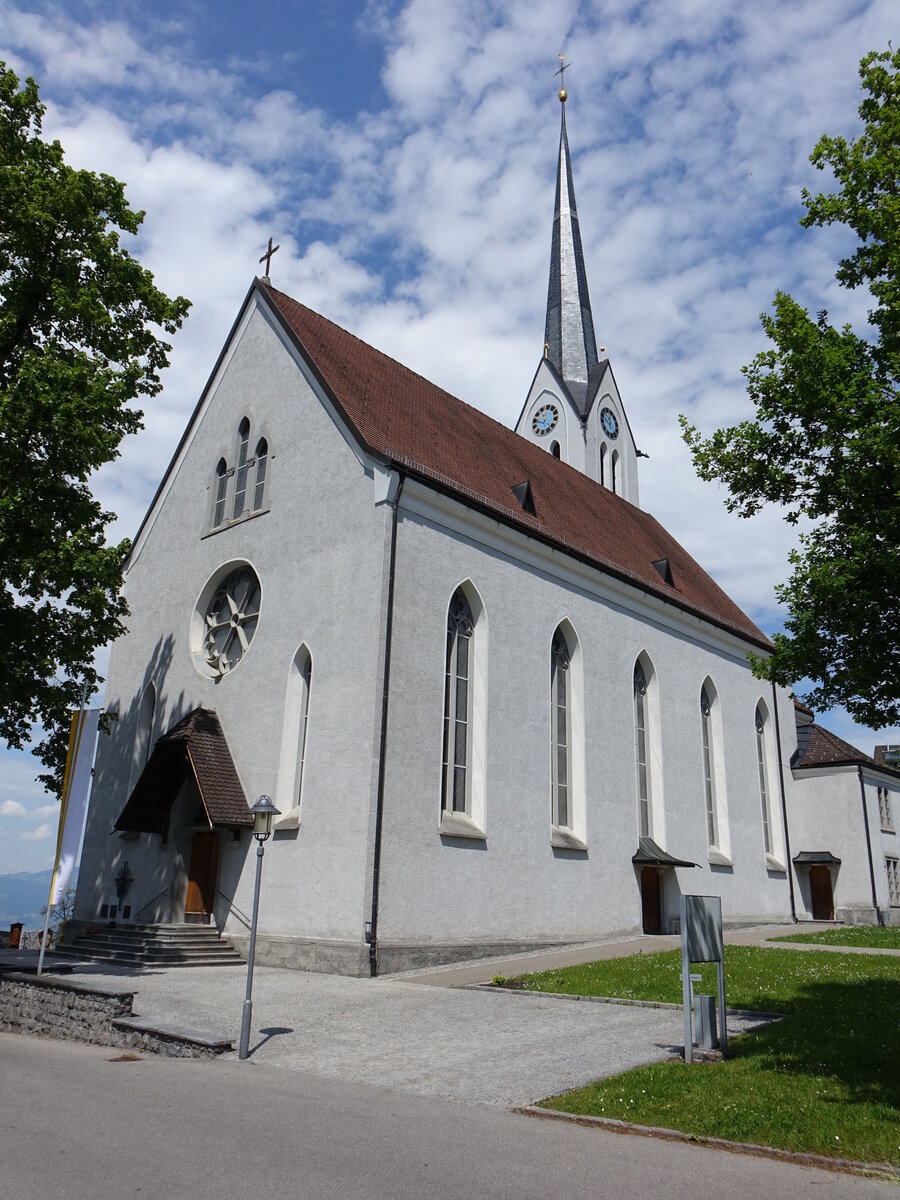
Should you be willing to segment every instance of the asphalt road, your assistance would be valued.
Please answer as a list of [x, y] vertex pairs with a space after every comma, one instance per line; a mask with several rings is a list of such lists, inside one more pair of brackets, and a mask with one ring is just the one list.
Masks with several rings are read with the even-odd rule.
[[670, 1200], [702, 1200], [726, 1196], [767, 1200], [776, 1195], [897, 1199], [893, 1184], [635, 1136], [619, 1135], [511, 1114], [495, 1106], [453, 1102], [272, 1067], [259, 1062], [173, 1060], [148, 1056], [137, 1062], [115, 1061], [121, 1051], [0, 1034], [0, 1195], [18, 1200], [122, 1200], [126, 1197], [203, 1200], [294, 1200], [421, 1200], [422, 1196], [464, 1200], [633, 1197], [657, 1196]]

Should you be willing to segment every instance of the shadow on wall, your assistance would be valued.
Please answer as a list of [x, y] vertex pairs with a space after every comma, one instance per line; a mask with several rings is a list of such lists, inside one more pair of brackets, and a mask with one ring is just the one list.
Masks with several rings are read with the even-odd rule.
[[[93, 843], [95, 852], [105, 832], [109, 843], [97, 855], [90, 874], [83, 859], [80, 870], [75, 915], [77, 919], [92, 920], [97, 897], [116, 899], [115, 879], [126, 859], [140, 857], [155, 835], [138, 835], [139, 840], [123, 839], [113, 828], [137, 779], [134, 757], [143, 698], [148, 686], [152, 684], [157, 698], [151, 729], [150, 751], [158, 738], [190, 710], [183, 691], [175, 700], [166, 694], [164, 683], [174, 653], [174, 637], [170, 634], [158, 641], [145, 669], [141, 684], [123, 713], [116, 704], [107, 709], [111, 719], [109, 732], [101, 733], [93, 779], [92, 794], [85, 845]], [[122, 901], [131, 905], [133, 919], [138, 919], [139, 910], [160, 890], [168, 890], [170, 866], [163, 860], [148, 877], [147, 871], [138, 871], [134, 886]]]

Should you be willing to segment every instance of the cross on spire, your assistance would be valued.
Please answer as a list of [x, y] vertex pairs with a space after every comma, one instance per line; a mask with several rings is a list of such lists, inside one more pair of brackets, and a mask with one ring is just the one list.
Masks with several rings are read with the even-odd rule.
[[567, 98], [567, 93], [565, 89], [564, 74], [565, 70], [569, 68], [573, 64], [567, 63], [563, 54], [558, 54], [558, 58], [561, 64], [560, 69], [554, 74], [560, 76], [560, 86], [559, 97], [560, 101], [564, 103]]
[[271, 235], [268, 240], [268, 247], [266, 252], [259, 258], [259, 263], [266, 262], [265, 277], [268, 278], [270, 273], [270, 264], [272, 256], [280, 249], [280, 244], [273, 247], [273, 240]]

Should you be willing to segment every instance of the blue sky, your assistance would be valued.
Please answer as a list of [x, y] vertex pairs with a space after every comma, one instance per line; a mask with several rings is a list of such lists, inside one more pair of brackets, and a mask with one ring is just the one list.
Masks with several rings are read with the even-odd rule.
[[[651, 456], [641, 466], [642, 501], [766, 631], [781, 626], [772, 586], [784, 577], [793, 534], [774, 511], [744, 523], [724, 512], [722, 491], [696, 480], [676, 425], [680, 411], [706, 431], [750, 414], [740, 369], [764, 345], [758, 318], [781, 287], [809, 307], [864, 327], [867, 297], [838, 289], [832, 271], [848, 240], [840, 230], [801, 231], [800, 191], [830, 186], [807, 160], [819, 135], [857, 132], [858, 59], [896, 34], [896, 0], [753, 0], [604, 0], [330, 2], [16, 3], [0, 0], [0, 56], [21, 75], [34, 74], [48, 108], [44, 132], [61, 140], [70, 162], [125, 179], [132, 206], [148, 210], [135, 250], [167, 292], [191, 297], [195, 309], [175, 344], [164, 393], [147, 407], [144, 430], [94, 482], [102, 503], [120, 514], [114, 537], [134, 534], [272, 234], [282, 246], [271, 268], [275, 284], [497, 419], [514, 424], [542, 349], [559, 114], [556, 53], [569, 57], [567, 119], [595, 325], [608, 352], [640, 447]], [[40, 869], [52, 860], [55, 810], [34, 783], [29, 756], [0, 752], [0, 871]], [[823, 722], [864, 749], [899, 732], [859, 730], [838, 710]]]

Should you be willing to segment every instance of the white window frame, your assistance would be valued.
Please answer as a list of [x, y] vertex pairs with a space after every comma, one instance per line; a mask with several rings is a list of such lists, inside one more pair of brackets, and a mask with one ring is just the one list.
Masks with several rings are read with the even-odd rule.
[[721, 706], [718, 691], [708, 676], [700, 688], [701, 738], [701, 769], [702, 773], [709, 861], [712, 865], [732, 866], [727, 814], [721, 711]]
[[284, 814], [276, 821], [276, 829], [290, 829], [299, 827], [307, 770], [307, 757], [313, 670], [312, 656], [305, 643], [300, 646], [292, 661], [286, 687], [281, 750], [276, 794], [278, 806]]
[[[444, 627], [444, 661], [441, 753], [440, 832], [445, 836], [485, 839], [485, 797], [487, 678], [487, 621], [484, 606], [473, 584], [467, 581], [455, 589], [447, 608]], [[459, 720], [459, 668], [460, 635], [466, 636], [467, 670], [464, 709]], [[464, 725], [464, 762], [457, 761], [458, 725]], [[454, 792], [460, 767], [463, 771], [462, 792]]]
[[885, 865], [888, 883], [888, 895], [890, 907], [900, 907], [900, 858], [885, 855]]

